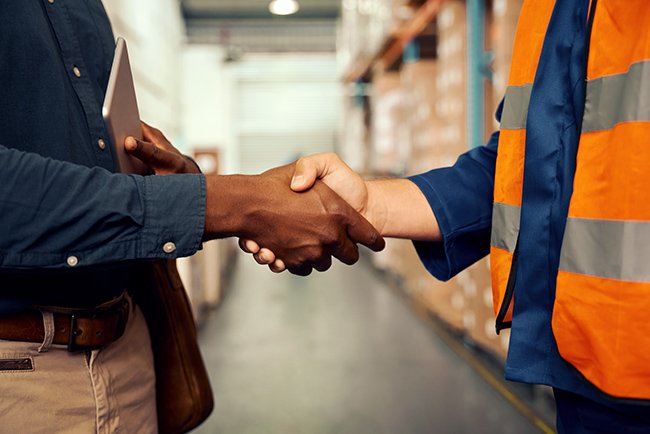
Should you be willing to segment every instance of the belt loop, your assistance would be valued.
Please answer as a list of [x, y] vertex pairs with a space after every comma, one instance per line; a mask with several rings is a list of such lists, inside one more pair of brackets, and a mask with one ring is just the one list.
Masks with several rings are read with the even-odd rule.
[[39, 353], [46, 352], [50, 349], [53, 342], [55, 331], [54, 316], [52, 312], [41, 311], [43, 318], [44, 334], [44, 338], [42, 343], [38, 350]]

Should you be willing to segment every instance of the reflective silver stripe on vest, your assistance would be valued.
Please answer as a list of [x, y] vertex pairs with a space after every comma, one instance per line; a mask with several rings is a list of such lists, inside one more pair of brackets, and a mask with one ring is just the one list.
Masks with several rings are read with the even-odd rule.
[[577, 218], [568, 218], [560, 259], [560, 270], [580, 274], [624, 281], [641, 282], [650, 282], [650, 222], [585, 219]]
[[650, 60], [631, 65], [629, 70], [625, 73], [603, 77], [591, 80], [587, 84], [587, 92], [582, 132], [592, 132], [611, 129], [619, 123], [633, 121], [650, 121]]
[[505, 99], [501, 119], [501, 128], [513, 130], [524, 129], [526, 128], [527, 115], [532, 89], [532, 83], [520, 86], [509, 86], [506, 90]]
[[491, 246], [505, 250], [509, 252], [514, 252], [519, 231], [520, 219], [520, 207], [496, 202], [493, 205], [491, 241]]

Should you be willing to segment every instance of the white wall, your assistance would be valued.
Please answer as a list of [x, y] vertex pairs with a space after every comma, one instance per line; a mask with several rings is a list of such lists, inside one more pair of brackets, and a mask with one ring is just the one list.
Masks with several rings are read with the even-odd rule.
[[214, 45], [187, 45], [183, 47], [182, 62], [182, 79], [183, 135], [182, 140], [185, 146], [190, 149], [203, 148], [218, 148], [220, 152], [222, 173], [238, 172], [239, 164], [233, 128], [233, 107], [236, 102], [232, 95], [234, 84], [232, 67], [223, 61], [225, 53], [221, 47]]
[[299, 155], [334, 149], [338, 126], [340, 89], [336, 79], [336, 60], [334, 54], [247, 54], [237, 62], [223, 62], [226, 55], [223, 48], [215, 45], [189, 45], [185, 43], [185, 31], [178, 0], [111, 0], [104, 3], [116, 36], [123, 36], [128, 42], [141, 118], [161, 130], [182, 152], [189, 153], [196, 148], [219, 148], [221, 152], [221, 173], [259, 172], [292, 160]]
[[221, 150], [221, 173], [257, 173], [288, 162], [300, 155], [333, 150], [338, 126], [340, 89], [336, 79], [336, 62], [333, 54], [247, 54], [236, 62], [224, 62], [226, 54], [223, 48], [211, 45], [187, 45], [183, 52], [183, 142], [188, 148], [217, 147]]
[[336, 140], [340, 107], [340, 88], [336, 78], [336, 60], [334, 54], [247, 54], [237, 65], [234, 74], [236, 103], [233, 107], [235, 136], [240, 155], [241, 172], [256, 173], [289, 162], [302, 155], [333, 150]]

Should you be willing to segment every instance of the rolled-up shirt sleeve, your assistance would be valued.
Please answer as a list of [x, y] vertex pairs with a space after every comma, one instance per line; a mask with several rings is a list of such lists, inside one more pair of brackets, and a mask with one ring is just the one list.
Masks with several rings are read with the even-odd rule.
[[419, 187], [427, 199], [437, 220], [442, 236], [442, 242], [413, 242], [421, 260], [430, 273], [438, 279], [446, 281], [489, 253], [493, 199], [494, 177], [499, 133], [495, 132], [486, 145], [471, 150], [460, 156], [454, 166], [434, 170], [408, 178]]
[[204, 175], [146, 176], [115, 174], [101, 168], [90, 168], [0, 146], [0, 268], [58, 268], [95, 265], [141, 259], [172, 258], [191, 255], [200, 248], [204, 229], [206, 188]]

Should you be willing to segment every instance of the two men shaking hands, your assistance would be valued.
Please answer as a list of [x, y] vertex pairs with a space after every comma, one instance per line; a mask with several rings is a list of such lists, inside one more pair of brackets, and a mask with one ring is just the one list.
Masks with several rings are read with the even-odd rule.
[[[324, 271], [330, 268], [333, 257], [348, 265], [356, 263], [359, 257], [358, 243], [376, 251], [383, 250], [385, 236], [422, 240], [440, 240], [440, 234], [435, 218], [424, 196], [415, 184], [407, 180], [365, 181], [332, 152], [303, 158], [291, 164], [269, 170], [259, 175], [215, 175], [206, 177], [206, 202], [204, 240], [228, 237], [239, 237], [242, 250], [252, 254], [258, 263], [269, 266], [273, 272], [289, 271], [300, 276], [309, 275], [313, 270]], [[174, 148], [161, 132], [143, 123], [143, 141], [128, 137], [125, 143], [126, 151], [143, 161], [158, 175], [199, 172], [197, 167]]]

